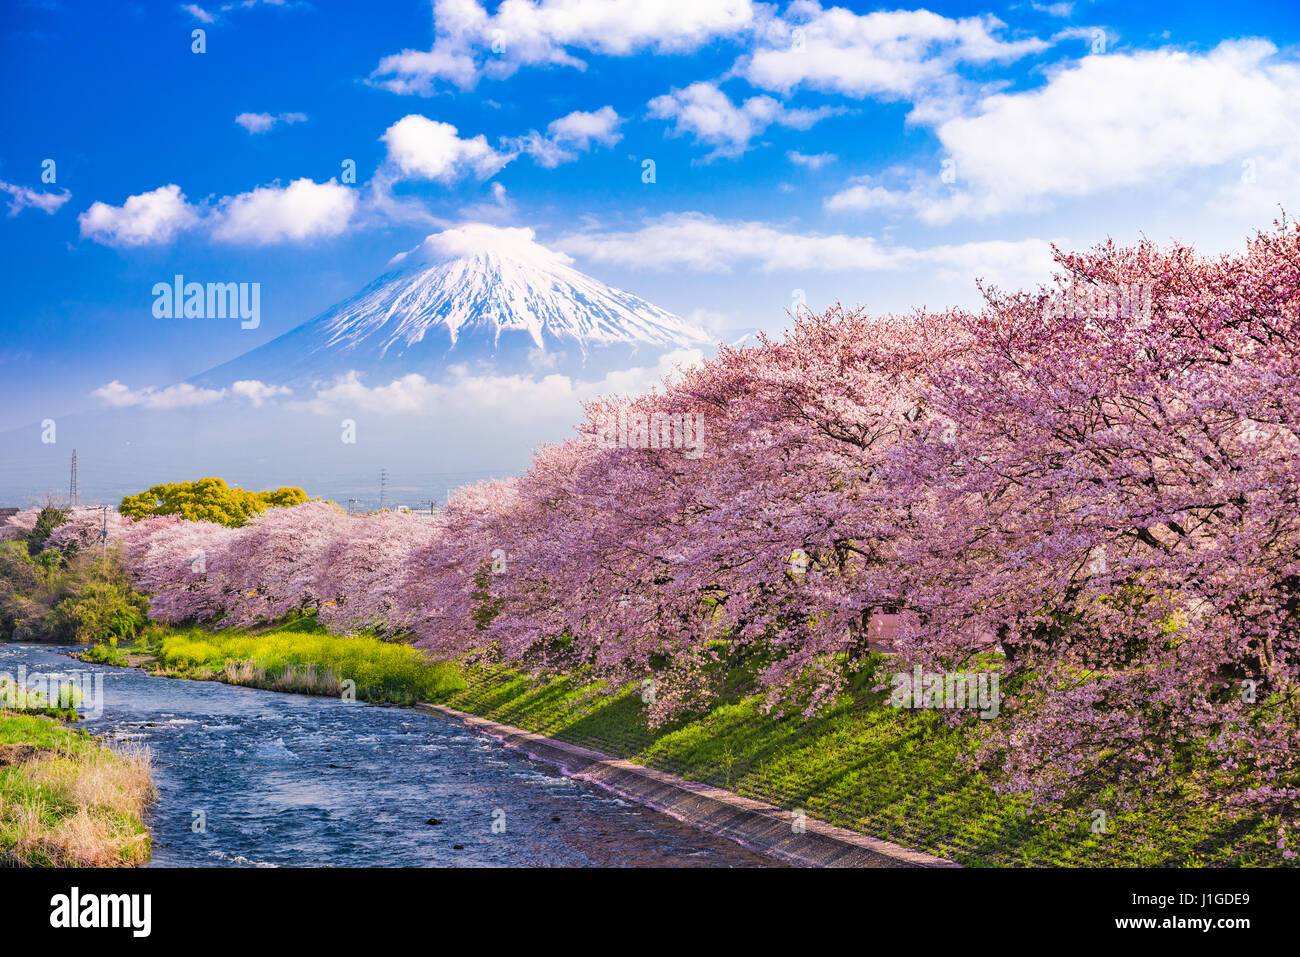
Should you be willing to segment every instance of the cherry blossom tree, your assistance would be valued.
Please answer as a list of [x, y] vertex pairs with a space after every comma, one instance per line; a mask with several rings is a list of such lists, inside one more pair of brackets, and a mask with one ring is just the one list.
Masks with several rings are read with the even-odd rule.
[[492, 616], [488, 577], [503, 575], [511, 564], [513, 542], [508, 539], [519, 515], [516, 483], [512, 480], [479, 482], [455, 491], [437, 518], [431, 539], [411, 550], [397, 578], [400, 584], [393, 598], [397, 617], [408, 624], [416, 639], [416, 645], [442, 658], [472, 655], [483, 651], [487, 642], [485, 630]]
[[[938, 417], [954, 424], [947, 436], [922, 437], [895, 461], [891, 479], [933, 500], [938, 521], [900, 553], [899, 582], [922, 613], [918, 627], [904, 641], [904, 656], [956, 666], [979, 652], [978, 636], [997, 634], [1011, 675], [1026, 678], [1018, 703], [990, 737], [987, 754], [1007, 767], [1006, 786], [1052, 803], [1106, 792], [1120, 804], [1196, 774], [1198, 801], [1248, 800], [1294, 820], [1297, 796], [1297, 608], [1300, 603], [1300, 464], [1297, 335], [1300, 331], [1300, 234], [1290, 225], [1252, 240], [1245, 253], [1208, 259], [1181, 245], [1162, 251], [1149, 243], [1060, 256], [1063, 273], [1055, 290], [990, 296], [987, 310], [961, 319], [976, 349], [934, 375], [928, 399]], [[1126, 298], [1150, 308], [1123, 308], [1124, 296], [1090, 296], [1106, 306], [1063, 310], [1054, 305], [1075, 289], [1146, 290]]]
[[330, 502], [310, 501], [296, 506], [267, 509], [237, 531], [210, 572], [216, 577], [224, 597], [225, 622], [232, 625], [245, 625], [276, 620], [289, 613], [315, 607], [320, 601], [316, 586], [325, 553], [347, 531], [348, 515], [338, 506]]
[[93, 507], [72, 509], [66, 521], [54, 528], [44, 546], [63, 552], [80, 551], [113, 544], [121, 540], [127, 523], [117, 511], [110, 509], [104, 510]]
[[319, 604], [318, 619], [333, 631], [350, 632], [368, 629], [391, 635], [410, 631], [419, 612], [413, 609], [402, 576], [412, 555], [439, 542], [445, 517], [385, 511], [367, 515], [350, 517], [343, 523], [332, 522], [333, 538], [317, 555], [305, 557], [315, 565], [311, 589]]
[[239, 553], [231, 548], [239, 530], [211, 522], [186, 520], [173, 514], [139, 520], [126, 527], [123, 538], [127, 560], [138, 590], [149, 595], [149, 617], [162, 622], [209, 621], [223, 615], [232, 599], [223, 570], [231, 567]]
[[39, 508], [20, 509], [16, 514], [10, 515], [0, 527], [0, 541], [27, 539], [34, 529], [40, 510]]
[[1059, 255], [1054, 284], [1032, 291], [986, 290], [983, 309], [877, 317], [843, 307], [795, 316], [785, 336], [719, 352], [642, 396], [609, 396], [590, 403], [573, 439], [541, 449], [524, 476], [462, 488], [437, 516], [349, 515], [323, 502], [267, 510], [242, 529], [156, 517], [123, 528], [129, 558], [156, 617], [253, 623], [311, 607], [331, 629], [406, 635], [437, 658], [488, 659], [539, 672], [581, 669], [612, 687], [651, 681], [650, 715], [656, 722], [709, 702], [723, 669], [754, 674], [770, 705], [817, 713], [860, 665], [882, 615], [899, 616], [888, 669], [999, 669], [1007, 695], [998, 719], [978, 730], [979, 756], [1006, 789], [1050, 806], [1123, 807], [1176, 788], [1170, 799], [1244, 806], [1280, 818], [1286, 844], [1300, 797], [1300, 230], [1282, 222], [1235, 254], [1213, 257], [1145, 242]]

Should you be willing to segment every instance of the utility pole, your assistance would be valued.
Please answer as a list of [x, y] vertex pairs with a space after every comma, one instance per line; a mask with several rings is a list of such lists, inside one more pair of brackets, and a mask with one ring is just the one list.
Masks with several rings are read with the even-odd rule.
[[101, 506], [102, 514], [101, 543], [101, 549], [102, 553], [106, 553], [106, 546], [108, 533], [107, 528], [107, 519], [108, 505]]
[[69, 510], [75, 509], [77, 504], [78, 492], [78, 460], [75, 448], [72, 453], [69, 492]]
[[357, 505], [359, 500], [354, 497], [348, 499], [348, 514], [352, 514], [356, 505]]
[[388, 469], [381, 469], [380, 482], [380, 493], [379, 510], [385, 510], [387, 499], [388, 475]]

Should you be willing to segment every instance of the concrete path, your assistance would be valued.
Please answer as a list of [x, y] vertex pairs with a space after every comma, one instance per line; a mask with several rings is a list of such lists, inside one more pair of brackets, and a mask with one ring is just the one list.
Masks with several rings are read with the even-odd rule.
[[557, 765], [566, 775], [595, 784], [624, 798], [656, 809], [685, 822], [791, 864], [822, 867], [959, 867], [953, 861], [872, 838], [807, 817], [796, 819], [795, 813], [721, 789], [685, 780], [669, 774], [574, 745], [435, 704], [421, 703], [418, 707], [483, 732], [538, 759]]

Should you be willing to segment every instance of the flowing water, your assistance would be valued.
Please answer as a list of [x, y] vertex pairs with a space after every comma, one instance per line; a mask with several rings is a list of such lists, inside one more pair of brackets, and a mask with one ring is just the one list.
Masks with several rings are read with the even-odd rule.
[[0, 672], [16, 677], [21, 664], [30, 672], [103, 674], [103, 714], [81, 722], [92, 733], [112, 743], [138, 742], [151, 748], [160, 797], [151, 814], [154, 866], [770, 866], [771, 859], [569, 778], [485, 736], [424, 712], [231, 686], [220, 683], [157, 678], [137, 670], [85, 664], [51, 647], [0, 645]]

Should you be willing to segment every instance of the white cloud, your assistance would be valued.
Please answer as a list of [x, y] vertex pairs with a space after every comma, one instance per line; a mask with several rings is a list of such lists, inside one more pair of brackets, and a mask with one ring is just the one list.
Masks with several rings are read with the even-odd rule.
[[894, 269], [899, 265], [896, 254], [870, 237], [787, 233], [766, 223], [741, 221], [724, 221], [697, 213], [667, 215], [630, 231], [590, 231], [563, 236], [555, 245], [573, 254], [598, 262], [653, 269], [687, 268], [702, 271], [725, 272], [738, 264], [756, 265], [766, 271], [785, 269], [807, 270], [864, 269], [871, 270]]
[[35, 208], [52, 215], [71, 198], [71, 193], [65, 189], [58, 193], [37, 191], [29, 188], [0, 180], [0, 192], [8, 193], [11, 197], [8, 216], [17, 216], [24, 208]]
[[570, 258], [537, 242], [534, 230], [528, 227], [504, 227], [481, 223], [466, 223], [428, 236], [415, 249], [395, 255], [390, 263], [394, 264], [405, 261], [408, 256], [415, 255], [433, 261], [471, 256], [490, 250], [506, 254], [513, 258], [548, 266], [566, 265], [572, 262]]
[[737, 107], [716, 85], [706, 82], [697, 82], [685, 88], [652, 99], [648, 105], [651, 116], [674, 121], [673, 135], [689, 133], [701, 142], [715, 147], [709, 158], [738, 156], [750, 147], [751, 140], [774, 123], [804, 131], [834, 111], [826, 107], [815, 109], [789, 109], [770, 96], [762, 95], [749, 98]]
[[824, 201], [824, 206], [830, 211], [866, 211], [899, 209], [905, 207], [914, 209], [920, 201], [919, 194], [907, 191], [890, 189], [878, 184], [870, 177], [861, 177]]
[[387, 161], [395, 171], [405, 177], [450, 182], [471, 171], [481, 178], [487, 178], [508, 163], [512, 157], [496, 152], [481, 134], [471, 139], [460, 138], [456, 127], [448, 123], [431, 120], [419, 114], [409, 114], [387, 129], [381, 138], [387, 148]]
[[122, 206], [116, 207], [97, 201], [78, 218], [81, 236], [108, 246], [129, 247], [169, 242], [177, 232], [195, 225], [199, 219], [196, 210], [186, 202], [178, 185], [170, 184], [146, 193], [128, 197]]
[[291, 241], [298, 242], [339, 235], [346, 229], [356, 209], [357, 203], [355, 191], [332, 180], [322, 184], [303, 177], [285, 187], [273, 186], [261, 187], [223, 200], [214, 218], [212, 234], [215, 239], [229, 243], [259, 245]]
[[566, 148], [533, 129], [528, 133], [509, 142], [512, 148], [531, 157], [538, 165], [548, 169], [552, 169], [564, 163], [576, 160], [579, 154]]
[[1300, 71], [1294, 61], [1281, 61], [1273, 44], [1257, 40], [1226, 42], [1204, 55], [1169, 50], [1091, 55], [1053, 74], [1044, 87], [1026, 92], [994, 95], [983, 99], [971, 113], [940, 122], [935, 132], [954, 165], [961, 191], [918, 198], [922, 218], [939, 223], [962, 215], [981, 216], [1043, 205], [1054, 197], [1087, 196], [1109, 189], [1163, 181], [1187, 171], [1224, 166], [1235, 182], [1243, 160], [1256, 156], [1262, 162], [1300, 155], [1300, 116], [1294, 108], [1300, 97]]
[[163, 410], [194, 407], [211, 404], [223, 398], [225, 391], [196, 387], [188, 383], [180, 383], [160, 390], [153, 387], [132, 390], [117, 379], [93, 391], [91, 395], [101, 399], [107, 405], [120, 408], [134, 406]]
[[793, 271], [836, 272], [936, 270], [945, 278], [985, 278], [1006, 284], [1046, 281], [1054, 270], [1050, 241], [1034, 238], [1016, 241], [988, 241], [920, 248], [883, 243], [870, 236], [789, 232], [767, 223], [747, 221], [725, 221], [697, 213], [666, 215], [632, 231], [586, 231], [563, 236], [554, 244], [575, 256], [625, 267], [665, 270], [682, 268], [710, 272], [726, 272], [737, 266], [757, 267], [765, 272]]
[[348, 372], [318, 390], [312, 399], [289, 404], [293, 408], [324, 414], [358, 411], [380, 414], [446, 414], [452, 408], [459, 418], [473, 418], [485, 413], [497, 420], [505, 418], [524, 422], [574, 413], [582, 403], [601, 395], [642, 393], [656, 388], [665, 376], [672, 376], [681, 368], [703, 361], [703, 352], [693, 349], [679, 349], [660, 356], [655, 365], [610, 372], [598, 380], [586, 381], [555, 373], [537, 376], [521, 375], [470, 375], [463, 369], [454, 369], [446, 381], [432, 381], [415, 372], [381, 385], [367, 386], [356, 371]]
[[188, 13], [198, 21], [205, 24], [211, 24], [217, 21], [220, 15], [236, 10], [248, 10], [260, 7], [272, 7], [282, 9], [306, 8], [311, 5], [301, 0], [233, 0], [220, 6], [216, 14], [194, 3], [181, 4], [181, 9]]
[[817, 170], [835, 161], [839, 158], [833, 153], [805, 154], [794, 150], [786, 152], [787, 157], [791, 162], [813, 170]]
[[272, 398], [291, 394], [292, 390], [287, 387], [270, 385], [257, 380], [237, 380], [230, 387], [232, 394], [246, 399], [255, 407], [259, 407]]
[[614, 146], [621, 138], [618, 128], [622, 121], [612, 106], [607, 105], [598, 110], [589, 112], [575, 111], [551, 122], [546, 129], [552, 138], [558, 142], [572, 145], [583, 150], [589, 149], [593, 141], [606, 146]]
[[958, 65], [1009, 61], [1047, 48], [1050, 44], [1035, 38], [1005, 40], [1000, 37], [1006, 26], [993, 15], [953, 19], [926, 11], [879, 11], [861, 15], [839, 7], [825, 9], [811, 0], [795, 0], [782, 17], [765, 21], [757, 50], [739, 59], [733, 71], [760, 88], [788, 93], [802, 87], [858, 97], [910, 98], [949, 78]]
[[524, 65], [564, 65], [583, 69], [586, 65], [569, 50], [621, 57], [648, 50], [663, 53], [691, 52], [718, 38], [739, 35], [753, 25], [757, 8], [748, 0], [505, 0], [490, 14], [477, 0], [434, 0], [435, 42], [429, 51], [408, 50], [383, 58], [372, 76], [377, 84], [397, 93], [433, 94], [441, 80], [465, 89], [472, 88], [483, 74], [498, 78], [511, 75]]
[[512, 142], [512, 146], [519, 151], [529, 154], [541, 166], [549, 168], [577, 159], [578, 153], [590, 150], [594, 142], [608, 147], [615, 145], [622, 137], [617, 128], [623, 121], [611, 105], [589, 112], [575, 111], [550, 123], [544, 135], [534, 130]]
[[197, 387], [189, 383], [180, 383], [160, 389], [150, 386], [133, 390], [116, 379], [92, 391], [91, 395], [101, 400], [105, 405], [116, 408], [139, 407], [161, 410], [169, 410], [210, 405], [232, 395], [248, 400], [254, 407], [261, 407], [272, 398], [290, 395], [292, 390], [283, 386], [270, 385], [257, 380], [242, 380], [234, 382], [228, 390]]
[[[900, 254], [912, 269], [925, 270], [933, 269], [938, 279], [970, 281], [981, 279], [1010, 288], [1031, 288], [1048, 281], [1057, 269], [1052, 250], [1052, 241], [1036, 238], [1020, 240], [986, 240], [913, 249], [899, 249]], [[1065, 245], [1064, 240], [1057, 238], [1056, 245]]]
[[701, 308], [695, 308], [683, 318], [691, 325], [704, 330], [711, 336], [718, 334], [741, 324], [739, 319], [729, 314], [716, 310]]
[[248, 132], [256, 134], [268, 131], [274, 126], [276, 119], [274, 115], [263, 113], [241, 113], [236, 116], [235, 121], [239, 125], [243, 126]]
[[[490, 222], [494, 223], [511, 221], [515, 215], [515, 206], [507, 194], [505, 186], [498, 181], [493, 181], [488, 184], [488, 191], [491, 198], [469, 203], [459, 209], [458, 214], [460, 222]], [[441, 222], [433, 225], [443, 225]]]
[[242, 126], [251, 134], [266, 133], [278, 123], [283, 123], [287, 125], [304, 122], [308, 119], [305, 114], [298, 112], [291, 112], [274, 115], [266, 113], [250, 113], [246, 112], [237, 115], [235, 121], [238, 125]]
[[196, 4], [190, 3], [181, 5], [181, 9], [189, 13], [198, 21], [207, 24], [215, 22], [216, 16]]
[[331, 180], [322, 184], [303, 177], [282, 188], [277, 183], [219, 200], [214, 207], [201, 208], [187, 203], [178, 186], [171, 184], [127, 199], [120, 208], [97, 201], [78, 218], [82, 236], [105, 245], [127, 247], [167, 243], [182, 229], [203, 228], [217, 241], [256, 245], [293, 241], [300, 242], [338, 235], [347, 228], [357, 207], [356, 192]]
[[394, 93], [429, 95], [434, 92], [436, 81], [444, 78], [463, 90], [473, 88], [478, 78], [478, 66], [473, 56], [459, 48], [458, 44], [439, 39], [431, 51], [406, 50], [383, 58], [372, 77], [387, 76], [376, 84]]

